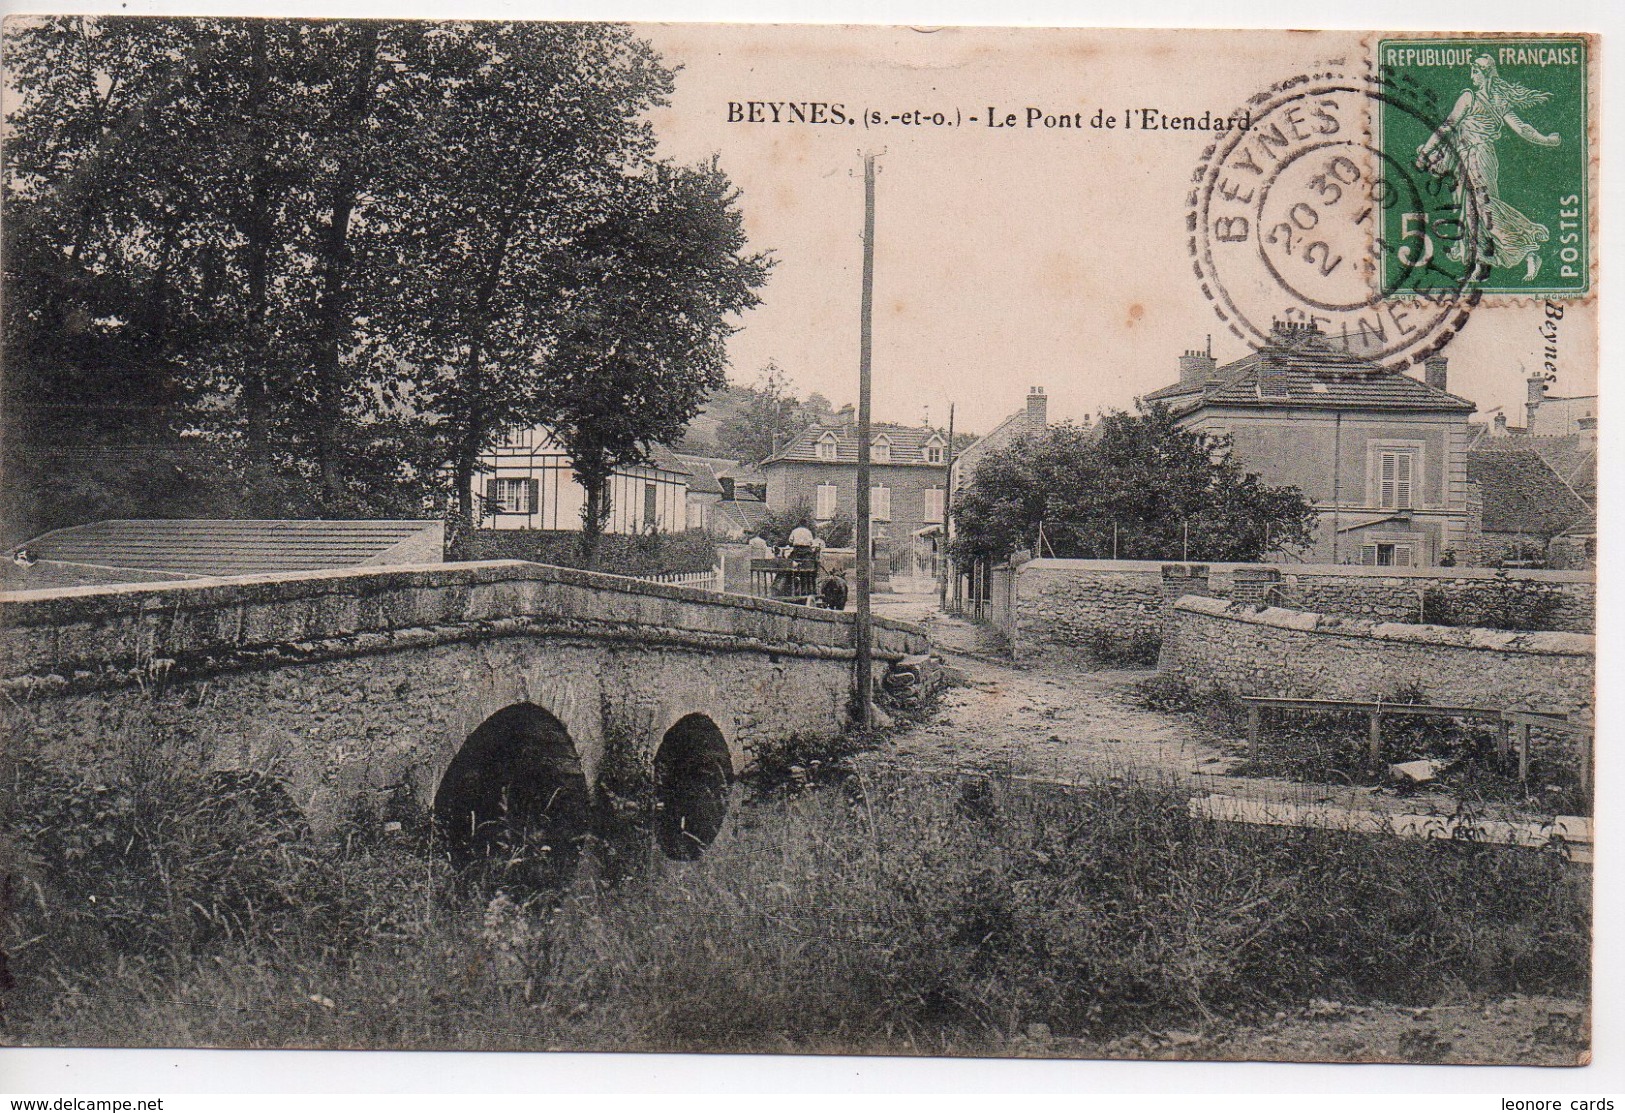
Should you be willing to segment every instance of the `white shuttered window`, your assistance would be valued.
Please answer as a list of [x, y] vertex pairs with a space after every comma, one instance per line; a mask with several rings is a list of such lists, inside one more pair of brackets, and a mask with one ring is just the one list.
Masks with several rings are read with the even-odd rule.
[[819, 484], [816, 489], [815, 517], [819, 520], [826, 521], [834, 518], [837, 507], [837, 486], [833, 484]]

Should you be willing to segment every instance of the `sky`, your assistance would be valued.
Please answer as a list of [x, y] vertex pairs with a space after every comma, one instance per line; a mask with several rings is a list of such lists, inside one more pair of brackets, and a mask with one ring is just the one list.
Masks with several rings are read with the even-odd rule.
[[[1170, 115], [1229, 116], [1269, 83], [1324, 63], [1361, 66], [1370, 53], [1355, 33], [945, 29], [650, 24], [639, 27], [669, 63], [681, 64], [671, 105], [651, 116], [665, 154], [688, 162], [716, 156], [736, 184], [753, 248], [772, 250], [779, 264], [730, 345], [733, 380], [749, 383], [769, 360], [786, 370], [800, 393], [819, 391], [839, 405], [857, 398], [863, 149], [878, 151], [873, 410], [877, 420], [945, 423], [952, 402], [958, 428], [982, 433], [1022, 405], [1029, 386], [1045, 387], [1053, 420], [1131, 407], [1136, 396], [1173, 381], [1180, 352], [1211, 343], [1221, 363], [1248, 352], [1215, 315], [1190, 270], [1185, 221], [1190, 177], [1211, 134], [1023, 127], [1028, 106], [1055, 116], [1155, 107]], [[1478, 403], [1481, 415], [1504, 406], [1514, 425], [1522, 424], [1526, 373], [1540, 368], [1542, 306], [1482, 306], [1450, 348], [1450, 388]], [[840, 103], [846, 115], [940, 111], [983, 121], [956, 127], [729, 123], [730, 102], [754, 101]], [[1556, 396], [1596, 392], [1595, 317], [1581, 309], [1562, 324]], [[986, 127], [989, 107], [1019, 115], [1016, 128]]]

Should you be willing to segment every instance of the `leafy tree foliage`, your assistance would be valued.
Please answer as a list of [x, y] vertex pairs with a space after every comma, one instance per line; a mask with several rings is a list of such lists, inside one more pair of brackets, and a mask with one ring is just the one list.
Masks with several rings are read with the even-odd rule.
[[1272, 551], [1297, 549], [1311, 544], [1317, 521], [1315, 510], [1296, 488], [1267, 486], [1230, 456], [1230, 438], [1182, 430], [1165, 407], [1153, 404], [1134, 415], [1113, 412], [1092, 428], [1064, 422], [991, 454], [978, 464], [970, 484], [955, 502], [953, 553], [960, 560], [999, 559], [1020, 548], [1039, 553], [1042, 526], [1043, 554], [1077, 558], [1172, 559], [1248, 562]]
[[811, 425], [830, 421], [834, 414], [829, 400], [815, 391], [804, 402], [797, 397], [788, 374], [775, 363], [770, 362], [761, 369], [754, 384], [745, 388], [746, 399], [742, 410], [730, 421], [723, 423], [717, 431], [718, 449], [722, 455], [753, 464], [766, 459]]
[[733, 188], [716, 167], [676, 168], [657, 162], [645, 114], [670, 94], [673, 71], [625, 26], [594, 24], [108, 18], [59, 16], [7, 22], [8, 70], [4, 358], [5, 522], [14, 536], [93, 517], [158, 514], [405, 515], [451, 498], [465, 527], [475, 515], [474, 473], [480, 454], [513, 425], [554, 422], [583, 453], [584, 479], [642, 458], [650, 442], [673, 438], [719, 378], [728, 315], [752, 305], [768, 261], [746, 254]]
[[671, 92], [671, 76], [646, 45], [620, 26], [481, 23], [432, 28], [411, 45], [411, 70], [418, 75], [411, 115], [423, 123], [409, 138], [410, 164], [397, 191], [376, 205], [377, 249], [370, 261], [370, 285], [380, 293], [364, 331], [372, 348], [401, 367], [403, 398], [433, 426], [452, 480], [455, 535], [465, 536], [478, 516], [474, 492], [478, 459], [507, 428], [556, 422], [560, 372], [555, 358], [584, 296], [573, 258], [610, 214], [626, 204], [627, 168], [648, 166], [655, 140], [641, 115]]
[[[48, 525], [102, 511], [340, 512], [337, 463], [359, 455], [340, 446], [372, 416], [344, 395], [348, 318], [331, 293], [342, 289], [351, 245], [336, 233], [351, 223], [336, 206], [358, 191], [364, 151], [353, 102], [382, 82], [373, 54], [385, 25], [207, 20], [137, 20], [64, 17], [22, 23], [7, 37], [20, 95], [8, 116], [15, 143], [8, 149], [6, 254], [6, 413], [8, 462], [24, 480], [9, 486], [8, 521]], [[113, 470], [122, 459], [125, 476], [148, 476], [153, 496], [129, 505]], [[81, 496], [65, 502], [38, 497], [53, 483]], [[329, 491], [319, 486], [324, 452]]]
[[648, 462], [651, 444], [677, 441], [710, 393], [725, 383], [726, 339], [735, 329], [729, 318], [755, 305], [773, 260], [765, 254], [744, 255], [746, 238], [734, 188], [714, 161], [689, 168], [656, 162], [645, 174], [625, 179], [612, 206], [575, 242], [572, 263], [574, 296], [563, 336], [549, 364], [545, 395], [554, 425], [587, 496], [583, 514], [583, 545], [590, 567], [595, 543], [611, 510], [606, 499], [610, 477], [617, 468]]
[[806, 527], [832, 548], [847, 548], [852, 546], [855, 536], [855, 521], [847, 511], [837, 511], [833, 519], [823, 522], [815, 520], [813, 506], [805, 500], [800, 500], [790, 506], [770, 513], [764, 517], [757, 533], [774, 548], [786, 545], [790, 534], [798, 527]]

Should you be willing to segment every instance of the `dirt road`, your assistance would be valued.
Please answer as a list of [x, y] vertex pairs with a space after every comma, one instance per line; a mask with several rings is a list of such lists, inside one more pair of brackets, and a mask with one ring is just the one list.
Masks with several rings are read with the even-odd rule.
[[1450, 816], [1457, 802], [1441, 794], [1411, 793], [1401, 797], [1370, 786], [1308, 784], [1283, 779], [1233, 775], [1245, 756], [1241, 742], [1210, 732], [1196, 717], [1146, 710], [1133, 698], [1136, 683], [1155, 674], [1153, 670], [1087, 670], [1071, 665], [1045, 664], [1017, 667], [1002, 658], [995, 638], [986, 627], [938, 611], [934, 595], [883, 595], [876, 598], [875, 614], [924, 624], [936, 651], [945, 657], [964, 681], [944, 692], [939, 710], [929, 721], [898, 731], [881, 758], [930, 768], [1005, 774], [1074, 783], [1120, 775], [1174, 781], [1211, 794], [1303, 806]]
[[[1197, 791], [1262, 804], [1447, 816], [1456, 812], [1457, 802], [1444, 794], [1395, 794], [1381, 787], [1320, 785], [1231, 774], [1244, 756], [1239, 742], [1213, 734], [1194, 716], [1159, 713], [1136, 705], [1132, 687], [1153, 670], [1086, 670], [1071, 666], [1016, 667], [1000, 657], [1000, 647], [986, 628], [937, 611], [935, 596], [877, 596], [875, 614], [921, 623], [962, 681], [944, 692], [939, 709], [927, 722], [901, 727], [885, 748], [866, 759], [935, 769], [997, 773], [1076, 783], [1117, 775], [1178, 781]], [[1104, 1047], [1086, 1047], [1039, 1032], [1019, 1054], [1123, 1058], [1472, 1063], [1576, 1064], [1589, 1058], [1589, 1011], [1586, 1002], [1539, 996], [1515, 997], [1415, 1009], [1384, 1005], [1360, 1007], [1315, 999], [1257, 1026], [1216, 1022], [1199, 1032], [1146, 1032]]]

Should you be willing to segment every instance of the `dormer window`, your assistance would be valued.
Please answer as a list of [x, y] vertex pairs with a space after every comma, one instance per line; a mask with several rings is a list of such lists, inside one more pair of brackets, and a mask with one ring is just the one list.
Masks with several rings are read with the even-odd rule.
[[882, 464], [891, 462], [891, 451], [892, 445], [889, 437], [883, 434], [873, 442], [871, 455], [873, 462]]
[[939, 436], [933, 435], [925, 444], [925, 459], [928, 464], [941, 465], [944, 461], [945, 444]]
[[834, 433], [826, 432], [819, 440], [816, 447], [817, 458], [822, 461], [834, 461], [837, 457], [837, 439]]

